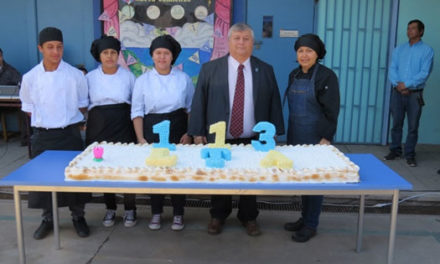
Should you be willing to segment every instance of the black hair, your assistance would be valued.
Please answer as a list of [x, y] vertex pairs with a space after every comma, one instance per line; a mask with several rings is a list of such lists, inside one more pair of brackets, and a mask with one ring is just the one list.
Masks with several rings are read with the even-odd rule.
[[423, 36], [425, 27], [423, 22], [418, 19], [415, 19], [410, 21], [409, 20], [408, 25], [409, 25], [413, 23], [417, 23], [419, 32], [421, 32], [421, 36]]

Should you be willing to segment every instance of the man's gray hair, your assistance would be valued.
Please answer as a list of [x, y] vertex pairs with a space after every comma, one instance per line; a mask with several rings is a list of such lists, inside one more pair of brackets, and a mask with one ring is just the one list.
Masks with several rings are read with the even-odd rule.
[[244, 23], [237, 23], [233, 25], [232, 25], [229, 30], [228, 33], [228, 39], [230, 38], [233, 32], [237, 32], [250, 31], [251, 33], [252, 39], [254, 39], [254, 33], [252, 28], [248, 25]]

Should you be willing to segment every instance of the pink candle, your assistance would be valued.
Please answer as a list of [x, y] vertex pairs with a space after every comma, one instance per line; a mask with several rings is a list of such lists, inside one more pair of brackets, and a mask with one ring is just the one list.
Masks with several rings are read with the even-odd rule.
[[97, 146], [93, 148], [94, 160], [97, 161], [102, 161], [103, 159], [103, 155], [104, 149], [102, 148], [103, 147]]

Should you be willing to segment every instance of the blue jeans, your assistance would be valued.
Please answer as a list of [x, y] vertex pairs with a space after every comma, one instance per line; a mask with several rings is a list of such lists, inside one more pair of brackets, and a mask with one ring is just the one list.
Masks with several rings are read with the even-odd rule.
[[316, 230], [319, 224], [319, 218], [321, 211], [323, 200], [323, 196], [321, 195], [312, 195], [308, 196], [305, 195], [301, 196], [302, 202], [302, 217], [304, 221], [304, 225], [315, 230]]
[[404, 149], [405, 158], [415, 158], [415, 147], [417, 143], [419, 122], [422, 110], [422, 106], [419, 104], [418, 97], [422, 96], [422, 92], [414, 92], [407, 95], [403, 95], [393, 89], [391, 99], [391, 114], [393, 118], [393, 122], [391, 132], [391, 137], [392, 141], [389, 150], [398, 154], [402, 154], [402, 130], [406, 113], [408, 121], [408, 131]]

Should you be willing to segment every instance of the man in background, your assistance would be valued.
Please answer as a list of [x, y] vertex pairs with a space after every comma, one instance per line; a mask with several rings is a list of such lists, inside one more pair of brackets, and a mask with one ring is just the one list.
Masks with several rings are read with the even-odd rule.
[[[432, 48], [421, 40], [424, 33], [424, 24], [418, 19], [409, 21], [407, 28], [407, 34], [409, 41], [400, 45], [394, 49], [392, 56], [392, 60], [389, 72], [389, 78], [393, 87], [391, 97], [391, 101], [390, 105], [393, 122], [391, 132], [391, 138], [390, 153], [383, 158], [386, 160], [393, 160], [401, 157], [403, 153], [408, 165], [411, 167], [417, 166], [415, 155], [415, 148], [418, 138], [418, 130], [423, 104], [424, 106], [423, 93], [425, 85], [431, 71], [434, 53]], [[404, 150], [402, 154], [402, 130], [406, 113], [407, 117], [408, 129]]]

